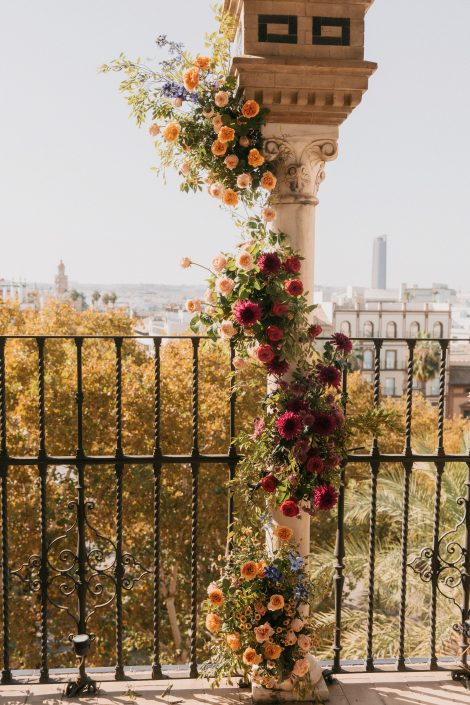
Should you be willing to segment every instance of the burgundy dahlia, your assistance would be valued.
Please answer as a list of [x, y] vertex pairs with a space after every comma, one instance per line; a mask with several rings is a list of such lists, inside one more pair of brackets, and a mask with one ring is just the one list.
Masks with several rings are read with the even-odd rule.
[[268, 362], [267, 368], [269, 373], [278, 377], [282, 377], [289, 369], [289, 364], [284, 360], [278, 358], [274, 358], [269, 364]]
[[336, 333], [332, 335], [332, 340], [338, 351], [342, 352], [347, 355], [351, 353], [353, 348], [352, 342], [348, 336], [342, 333]]
[[327, 484], [314, 488], [312, 499], [316, 509], [326, 511], [332, 509], [337, 504], [338, 494], [334, 486]]
[[337, 389], [341, 388], [341, 380], [342, 382], [341, 372], [333, 365], [328, 365], [319, 364], [317, 367], [316, 378], [319, 383], [324, 386], [331, 386]]
[[262, 309], [257, 303], [250, 301], [238, 301], [233, 308], [233, 312], [236, 320], [241, 326], [248, 327], [255, 325], [261, 318], [262, 314]]
[[333, 415], [326, 412], [319, 412], [315, 414], [315, 418], [313, 423], [311, 427], [313, 432], [318, 435], [323, 436], [327, 436], [332, 434], [335, 430], [337, 426], [337, 422], [335, 417]]
[[286, 440], [291, 440], [299, 436], [302, 430], [302, 426], [300, 418], [297, 413], [287, 411], [276, 420], [276, 427], [280, 436]]
[[297, 501], [293, 499], [289, 499], [282, 502], [280, 506], [280, 509], [284, 516], [290, 517], [294, 517], [298, 515], [300, 510], [299, 509]]
[[273, 252], [265, 253], [260, 255], [257, 262], [261, 272], [266, 275], [273, 275], [278, 274], [281, 269], [282, 265], [281, 261], [277, 253]]
[[275, 343], [280, 341], [284, 337], [284, 333], [282, 329], [275, 325], [270, 325], [266, 330], [267, 337], [269, 341]]
[[297, 398], [296, 398], [288, 400], [286, 407], [288, 411], [292, 411], [297, 413], [303, 411], [305, 411], [307, 405], [305, 401], [301, 399]]
[[301, 269], [301, 261], [298, 257], [292, 256], [286, 259], [284, 263], [284, 269], [288, 272], [292, 274], [298, 274]]
[[309, 457], [306, 463], [306, 468], [307, 472], [320, 475], [324, 469], [324, 464], [322, 458], [317, 455]]
[[289, 309], [288, 305], [287, 304], [276, 301], [273, 303], [272, 310], [272, 314], [275, 316], [280, 317], [284, 316], [288, 313]]
[[321, 326], [318, 324], [313, 324], [309, 327], [308, 331], [308, 335], [311, 340], [315, 340], [321, 334], [323, 330]]
[[303, 284], [300, 279], [292, 279], [285, 282], [284, 289], [290, 296], [297, 297], [301, 296], [304, 290]]
[[262, 487], [265, 492], [270, 493], [274, 493], [277, 487], [278, 481], [274, 475], [271, 474], [264, 477], [261, 482]]
[[307, 455], [309, 447], [309, 443], [306, 439], [302, 439], [297, 441], [293, 449], [294, 457], [298, 463], [304, 463], [307, 458]]

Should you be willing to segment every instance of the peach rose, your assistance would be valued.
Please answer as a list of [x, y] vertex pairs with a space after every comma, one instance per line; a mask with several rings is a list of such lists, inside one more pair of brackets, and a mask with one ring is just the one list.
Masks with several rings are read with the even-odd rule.
[[311, 640], [308, 636], [304, 635], [299, 635], [297, 641], [298, 641], [298, 645], [301, 650], [305, 652], [309, 651], [311, 647]]
[[211, 150], [214, 155], [215, 156], [219, 157], [224, 156], [227, 150], [228, 146], [226, 142], [221, 142], [221, 141], [217, 139], [217, 140], [213, 142], [211, 149]]
[[271, 207], [265, 207], [262, 212], [262, 216], [263, 220], [267, 223], [273, 222], [275, 220], [277, 213], [275, 209]]
[[236, 356], [233, 360], [233, 365], [235, 369], [239, 370], [243, 369], [247, 366], [247, 362], [244, 358]]
[[207, 630], [213, 634], [217, 634], [220, 630], [222, 624], [222, 620], [217, 614], [213, 613], [209, 613], [206, 617], [205, 623]]
[[250, 119], [256, 117], [260, 111], [260, 107], [258, 103], [254, 100], [247, 100], [242, 108], [242, 113], [245, 118]]
[[240, 639], [238, 634], [228, 634], [226, 638], [227, 644], [232, 651], [237, 651], [241, 648], [241, 644]]
[[225, 143], [233, 141], [235, 138], [235, 133], [234, 129], [228, 126], [223, 126], [218, 133], [218, 140]]
[[217, 273], [219, 273], [226, 267], [227, 263], [227, 259], [222, 255], [219, 255], [212, 259], [211, 265], [212, 269]]
[[215, 114], [213, 109], [209, 109], [211, 110], [202, 110], [202, 115], [206, 118], [212, 118], [214, 115]]
[[209, 194], [213, 197], [218, 199], [222, 199], [223, 197], [224, 192], [224, 188], [222, 184], [218, 182], [217, 182], [210, 185], [208, 191], [209, 189]]
[[199, 83], [199, 76], [200, 72], [198, 67], [192, 67], [183, 73], [183, 79], [184, 87], [190, 92], [194, 91], [198, 87]]
[[279, 594], [272, 595], [268, 604], [267, 609], [271, 611], [277, 611], [283, 609], [285, 605], [285, 601], [283, 596]]
[[217, 292], [224, 296], [229, 295], [233, 291], [234, 285], [234, 281], [227, 277], [220, 277], [216, 282], [215, 287]]
[[213, 289], [207, 289], [204, 295], [204, 299], [206, 303], [211, 304], [216, 302], [216, 297], [215, 293]]
[[261, 600], [260, 602], [260, 600], [256, 602], [254, 606], [256, 612], [262, 616], [267, 613], [267, 609]]
[[229, 339], [235, 335], [237, 331], [232, 322], [228, 320], [225, 320], [220, 323], [220, 333], [221, 337], [225, 339]]
[[239, 201], [239, 198], [237, 193], [232, 189], [228, 188], [229, 189], [226, 189], [223, 196], [223, 200], [224, 204], [230, 206], [234, 207], [238, 205]]
[[200, 300], [198, 299], [189, 299], [186, 303], [186, 310], [191, 313], [200, 313], [202, 310], [202, 304]]
[[149, 134], [152, 136], [156, 136], [161, 132], [160, 127], [158, 124], [154, 123], [149, 127]]
[[257, 665], [261, 662], [262, 658], [253, 648], [249, 647], [244, 651], [242, 658], [244, 664], [249, 666]]
[[246, 173], [241, 173], [237, 178], [237, 186], [242, 189], [249, 188], [252, 182], [252, 176]]
[[223, 126], [223, 122], [221, 117], [218, 113], [213, 117], [212, 122], [212, 124], [215, 132], [218, 133]]
[[189, 174], [191, 170], [189, 162], [185, 161], [184, 161], [182, 165], [181, 164], [180, 173], [184, 176], [185, 176]]
[[277, 183], [277, 179], [275, 175], [270, 171], [266, 171], [263, 175], [260, 182], [261, 187], [268, 191], [272, 191], [275, 187]]
[[258, 643], [263, 643], [269, 640], [275, 633], [270, 624], [267, 622], [254, 628], [255, 638]]
[[249, 561], [242, 565], [240, 571], [241, 577], [247, 580], [253, 580], [257, 577], [258, 573], [258, 564], [254, 561]]
[[215, 94], [214, 99], [215, 102], [218, 107], [222, 108], [227, 106], [229, 101], [229, 96], [228, 92], [224, 91], [219, 91], [219, 92]]
[[180, 262], [180, 266], [184, 269], [185, 269], [189, 268], [192, 264], [192, 260], [188, 257], [183, 257]]
[[248, 155], [248, 161], [249, 165], [255, 168], [263, 165], [265, 160], [264, 156], [260, 154], [260, 152], [256, 149], [251, 149]]
[[210, 66], [211, 61], [210, 57], [197, 55], [196, 59], [194, 63], [197, 67], [202, 70], [207, 70]]
[[296, 632], [298, 632], [302, 630], [302, 629], [305, 625], [303, 621], [299, 618], [295, 618], [292, 622], [291, 624], [291, 628]]
[[247, 271], [252, 269], [254, 265], [254, 258], [248, 251], [243, 251], [239, 253], [236, 259], [236, 263], [238, 267], [242, 269]]
[[246, 148], [250, 145], [250, 141], [248, 137], [244, 136], [241, 136], [239, 140], [239, 145], [245, 148]]
[[309, 670], [309, 665], [307, 659], [303, 658], [296, 661], [294, 665], [292, 673], [298, 677], [302, 677], [306, 675]]
[[283, 650], [282, 647], [272, 642], [268, 642], [264, 644], [263, 651], [266, 658], [271, 660], [275, 660], [279, 658]]
[[181, 125], [176, 122], [170, 122], [166, 127], [163, 133], [163, 137], [165, 141], [171, 142], [175, 142], [178, 138], [180, 134], [181, 130]]
[[215, 315], [216, 311], [215, 307], [211, 305], [207, 305], [205, 311], [206, 315], [212, 317]]
[[218, 588], [214, 588], [214, 589], [210, 591], [208, 596], [211, 603], [215, 606], [220, 606], [224, 603], [224, 599], [222, 591]]
[[295, 644], [297, 642], [297, 638], [294, 632], [295, 631], [290, 630], [286, 632], [285, 639], [284, 638], [286, 646], [291, 646]]
[[239, 158], [236, 155], [232, 154], [226, 157], [224, 161], [224, 164], [231, 170], [235, 169], [239, 162]]
[[293, 530], [286, 526], [276, 526], [273, 533], [280, 540], [284, 542], [290, 541], [293, 535]]

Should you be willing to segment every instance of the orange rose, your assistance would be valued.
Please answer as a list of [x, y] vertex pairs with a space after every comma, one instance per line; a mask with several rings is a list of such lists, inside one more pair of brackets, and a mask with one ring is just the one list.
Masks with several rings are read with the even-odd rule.
[[277, 183], [277, 179], [273, 173], [267, 170], [263, 175], [260, 183], [261, 187], [266, 190], [270, 191], [274, 189]]
[[191, 92], [197, 88], [199, 84], [199, 68], [195, 67], [189, 69], [183, 73], [183, 82], [186, 89]]
[[241, 644], [240, 639], [238, 634], [228, 634], [226, 638], [227, 644], [232, 651], [237, 651], [241, 648]]
[[293, 530], [286, 526], [277, 526], [274, 530], [274, 535], [280, 540], [284, 542], [290, 541], [293, 535]]
[[263, 646], [263, 651], [266, 658], [271, 660], [275, 660], [279, 658], [282, 652], [282, 647], [272, 642], [268, 642]]
[[262, 658], [253, 648], [249, 647], [245, 651], [242, 658], [243, 662], [246, 665], [250, 666], [259, 664], [261, 662]]
[[258, 573], [258, 564], [253, 561], [249, 561], [242, 565], [240, 571], [242, 579], [243, 578], [246, 580], [253, 580], [257, 577]]
[[250, 119], [256, 117], [260, 111], [260, 107], [258, 103], [254, 100], [249, 100], [245, 102], [242, 108], [242, 113], [244, 117]]
[[212, 145], [211, 150], [214, 155], [219, 157], [224, 156], [227, 150], [227, 143], [223, 142], [218, 139], [214, 141]]
[[224, 204], [232, 207], [237, 206], [239, 202], [239, 198], [236, 192], [232, 189], [226, 189], [223, 196], [223, 200]]
[[217, 614], [213, 613], [209, 613], [206, 618], [205, 624], [208, 631], [213, 634], [217, 634], [220, 630], [222, 622], [221, 618]]
[[160, 132], [160, 128], [158, 124], [154, 123], [149, 127], [149, 133], [151, 136], [155, 136], [159, 134]]
[[260, 578], [264, 578], [265, 570], [265, 569], [267, 566], [267, 565], [265, 561], [260, 561], [262, 562], [258, 563], [258, 575]]
[[272, 595], [269, 602], [267, 606], [268, 610], [272, 611], [276, 611], [284, 608], [285, 602], [284, 598], [282, 595], [278, 594], [273, 594], [275, 595]]
[[176, 122], [170, 122], [165, 129], [163, 133], [163, 137], [165, 141], [171, 142], [175, 142], [178, 138], [181, 131], [181, 125]]
[[223, 126], [218, 133], [218, 140], [225, 143], [233, 141], [235, 138], [235, 132], [233, 128], [227, 126]]
[[260, 153], [257, 149], [251, 149], [248, 155], [248, 161], [249, 165], [255, 168], [263, 165], [265, 161], [265, 159]]
[[210, 63], [211, 63], [210, 57], [204, 56], [197, 56], [196, 61], [195, 59], [195, 64], [198, 68], [202, 70], [206, 70], [210, 67]]
[[210, 601], [213, 605], [218, 606], [222, 605], [224, 603], [224, 599], [222, 591], [218, 588], [215, 588], [210, 591], [208, 596]]

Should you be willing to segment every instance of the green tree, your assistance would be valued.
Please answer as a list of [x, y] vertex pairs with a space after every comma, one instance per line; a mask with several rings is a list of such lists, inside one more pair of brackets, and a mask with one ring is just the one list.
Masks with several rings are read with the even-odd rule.
[[425, 391], [426, 383], [434, 379], [439, 373], [441, 358], [441, 352], [439, 344], [431, 341], [429, 335], [425, 336], [420, 336], [415, 348], [414, 361], [414, 374], [415, 378], [420, 384], [423, 394]]
[[96, 306], [101, 297], [101, 294], [99, 290], [94, 290], [91, 296], [91, 298], [93, 306]]

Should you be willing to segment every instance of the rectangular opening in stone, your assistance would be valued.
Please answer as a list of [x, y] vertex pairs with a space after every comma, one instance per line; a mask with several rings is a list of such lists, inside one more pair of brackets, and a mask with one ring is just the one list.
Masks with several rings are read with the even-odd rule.
[[297, 44], [298, 38], [298, 21], [296, 16], [286, 15], [258, 15], [258, 41], [261, 43], [282, 43]]
[[313, 17], [312, 38], [312, 44], [318, 45], [350, 46], [351, 22], [349, 18], [341, 18]]

